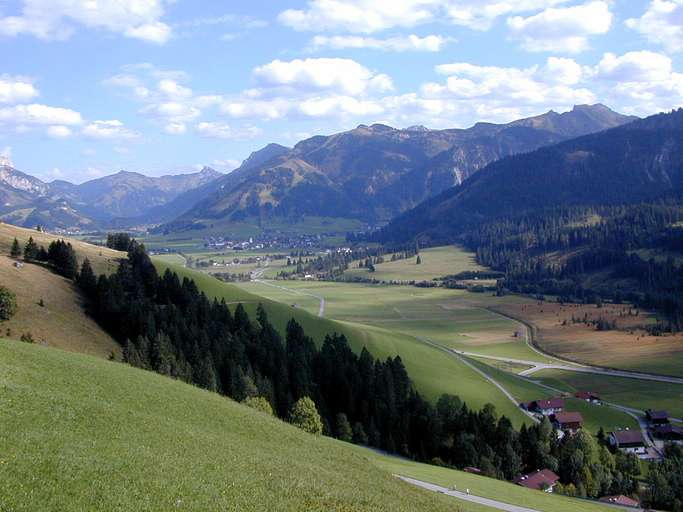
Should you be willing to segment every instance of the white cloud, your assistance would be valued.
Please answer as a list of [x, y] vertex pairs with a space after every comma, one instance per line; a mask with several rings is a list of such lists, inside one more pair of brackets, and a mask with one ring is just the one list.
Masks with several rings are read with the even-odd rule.
[[160, 20], [164, 13], [164, 4], [169, 3], [165, 0], [126, 0], [106, 1], [84, 0], [22, 0], [21, 15], [0, 17], [0, 34], [15, 36], [22, 34], [29, 34], [42, 39], [66, 39], [74, 32], [73, 24], [79, 24], [92, 29], [100, 29], [122, 34], [125, 36], [159, 44], [166, 42], [171, 34], [171, 28]]
[[125, 30], [124, 34], [128, 37], [142, 40], [148, 42], [163, 45], [171, 38], [172, 32], [170, 27], [166, 24], [162, 22], [157, 21], [152, 23], [148, 23], [135, 27], [130, 27]]
[[138, 138], [138, 134], [126, 128], [124, 124], [118, 120], [97, 120], [84, 127], [82, 131], [82, 135], [88, 138], [100, 140], [130, 140]]
[[72, 135], [72, 131], [69, 127], [61, 125], [55, 125], [49, 127], [46, 131], [47, 135], [51, 138], [58, 139], [62, 139], [70, 137]]
[[609, 87], [609, 97], [611, 101], [616, 101], [623, 105], [626, 112], [641, 115], [646, 115], [680, 106], [683, 102], [683, 74], [673, 71], [671, 60], [668, 56], [649, 51], [637, 51], [618, 56], [611, 53], [606, 53], [598, 64], [591, 70], [592, 78], [597, 82]]
[[13, 166], [12, 159], [12, 149], [10, 146], [6, 146], [1, 150], [0, 151], [0, 165], [2, 165]]
[[507, 15], [535, 11], [567, 2], [568, 0], [405, 0], [398, 1], [382, 0], [309, 0], [306, 9], [289, 9], [281, 12], [278, 18], [280, 22], [296, 30], [322, 32], [331, 31], [345, 31], [353, 33], [372, 33], [396, 27], [408, 28], [427, 23], [438, 21], [449, 21], [454, 24], [477, 30], [488, 30], [496, 19]]
[[652, 42], [664, 46], [669, 52], [678, 52], [683, 51], [683, 0], [652, 0], [643, 16], [639, 18], [633, 18], [626, 20], [626, 25], [631, 28], [639, 32]]
[[563, 83], [567, 85], [573, 85], [579, 82], [584, 77], [584, 69], [574, 60], [570, 58], [549, 57], [543, 70], [544, 77], [547, 81], [559, 83]]
[[509, 18], [507, 22], [513, 37], [521, 40], [523, 48], [529, 51], [538, 52], [558, 52], [579, 53], [589, 48], [588, 40], [590, 36], [598, 35], [607, 33], [611, 27], [612, 19], [609, 2], [601, 0], [596, 0], [581, 5], [564, 8], [549, 8], [542, 12], [526, 18], [519, 16]]
[[166, 95], [170, 97], [181, 98], [185, 98], [193, 96], [192, 90], [179, 84], [177, 81], [169, 79], [163, 79], [159, 82], [158, 87], [159, 91]]
[[305, 31], [313, 30], [319, 32], [330, 30], [344, 29], [351, 32], [370, 33], [394, 27], [411, 27], [433, 19], [435, 10], [443, 3], [437, 0], [405, 0], [401, 1], [355, 0], [311, 0], [308, 4], [308, 10], [301, 10], [289, 9], [281, 12], [278, 18], [282, 23], [296, 30]]
[[285, 61], [275, 60], [268, 64], [258, 67], [254, 71], [254, 75], [260, 86], [265, 88], [286, 87], [301, 91], [319, 91], [323, 90], [334, 91], [344, 94], [356, 95], [368, 92], [386, 92], [393, 88], [392, 80], [386, 75], [375, 73], [353, 60], [338, 58], [320, 58], [312, 59]]
[[313, 50], [318, 50], [324, 48], [337, 49], [346, 49], [350, 48], [359, 49], [371, 49], [396, 52], [413, 51], [438, 52], [447, 44], [455, 39], [438, 35], [430, 35], [422, 37], [413, 34], [408, 36], [392, 37], [383, 39], [359, 36], [317, 36], [312, 39], [311, 46]]
[[594, 70], [599, 78], [610, 80], [617, 82], [654, 82], [666, 80], [671, 76], [672, 70], [672, 63], [670, 58], [664, 55], [649, 51], [638, 51], [636, 52], [629, 52], [621, 56], [617, 56], [611, 53], [604, 54], [602, 59]]
[[231, 171], [237, 168], [241, 165], [241, 161], [234, 159], [228, 159], [222, 160], [216, 159], [211, 162], [210, 166], [218, 170], [227, 171]]
[[196, 131], [200, 136], [208, 138], [225, 139], [244, 139], [256, 137], [261, 134], [261, 130], [253, 126], [247, 126], [240, 129], [236, 130], [227, 124], [218, 122], [202, 122], [196, 125]]
[[18, 105], [0, 109], [0, 124], [5, 123], [20, 126], [59, 125], [71, 126], [82, 124], [83, 120], [80, 113], [67, 108], [53, 107], [40, 104], [30, 104], [26, 105]]
[[167, 122], [174, 123], [185, 123], [196, 119], [201, 115], [201, 111], [189, 103], [178, 101], [166, 101], [159, 103], [152, 103], [142, 108], [140, 112], [151, 117]]
[[168, 123], [164, 128], [164, 132], [171, 135], [181, 135], [187, 133], [187, 128], [185, 124], [181, 123]]
[[16, 103], [30, 100], [39, 95], [38, 92], [32, 84], [24, 79], [12, 77], [4, 75], [0, 75], [0, 103]]

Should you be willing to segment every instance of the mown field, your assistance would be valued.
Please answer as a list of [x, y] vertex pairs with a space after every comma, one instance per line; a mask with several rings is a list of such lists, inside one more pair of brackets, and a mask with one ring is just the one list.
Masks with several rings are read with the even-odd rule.
[[604, 400], [626, 406], [642, 410], [651, 409], [666, 409], [674, 417], [683, 418], [683, 385], [680, 385], [610, 376], [576, 373], [559, 370], [543, 370], [535, 373], [531, 377], [535, 380], [571, 392], [580, 389], [589, 389], [599, 394]]
[[[159, 272], [168, 267], [180, 275], [191, 277], [210, 298], [223, 298], [229, 303], [242, 302], [250, 314], [254, 314], [259, 303], [263, 303], [273, 324], [282, 332], [288, 321], [293, 317], [303, 326], [305, 332], [320, 344], [326, 334], [337, 332], [346, 335], [352, 348], [358, 353], [364, 346], [377, 358], [401, 356], [408, 372], [417, 387], [427, 398], [435, 400], [443, 393], [459, 395], [473, 408], [480, 408], [489, 403], [494, 404], [499, 413], [507, 416], [518, 426], [527, 419], [520, 410], [493, 386], [457, 359], [435, 348], [421, 342], [413, 336], [382, 327], [345, 320], [341, 321], [318, 317], [319, 301], [312, 297], [296, 294], [296, 301], [281, 302], [251, 293], [248, 286], [241, 287], [221, 282], [205, 273], [171, 265], [155, 259]], [[298, 303], [299, 299], [308, 303], [307, 308]], [[278, 292], [277, 288], [260, 285]], [[298, 307], [292, 306], [296, 302]]]
[[416, 264], [416, 257], [394, 261], [390, 261], [391, 255], [385, 255], [385, 262], [375, 266], [375, 272], [370, 273], [366, 268], [357, 268], [359, 262], [352, 263], [349, 270], [344, 273], [348, 276], [361, 276], [386, 281], [415, 281], [430, 280], [452, 274], [456, 274], [463, 271], [480, 271], [485, 269], [476, 262], [473, 254], [455, 246], [446, 246], [420, 250], [421, 265]]
[[[592, 404], [569, 396], [565, 402], [567, 411], [580, 412], [584, 420], [584, 427], [595, 435], [601, 427], [607, 432], [626, 428], [635, 429], [639, 427], [638, 422], [631, 416], [623, 412], [605, 406]], [[534, 400], [558, 396], [560, 393], [538, 384], [530, 379], [521, 377], [488, 365], [488, 360], [470, 358], [471, 361], [502, 385], [520, 402], [526, 402]], [[571, 389], [567, 386], [551, 386], [555, 383], [542, 381], [546, 385], [558, 390], [572, 393], [579, 390], [584, 390], [583, 383], [577, 389]]]
[[535, 361], [547, 361], [553, 359], [539, 354], [528, 347], [523, 336], [514, 336], [525, 328], [517, 322], [487, 308], [507, 303], [527, 300], [517, 297], [493, 297], [489, 295], [441, 288], [420, 288], [408, 286], [375, 285], [313, 281], [273, 281], [269, 284], [259, 283], [239, 283], [240, 287], [256, 294], [317, 313], [319, 308], [319, 296], [325, 298], [325, 317], [375, 326], [417, 337], [425, 338], [450, 348], [481, 354], [504, 356], [516, 359]]
[[[326, 438], [312, 436], [276, 419], [240, 405], [228, 399], [173, 380], [121, 364], [38, 346], [0, 339], [0, 509], [19, 512], [39, 510], [122, 510], [155, 511], [263, 510], [374, 511], [454, 510], [458, 500], [420, 490], [395, 479], [389, 472], [371, 464], [350, 445]], [[484, 509], [460, 503], [462, 510], [476, 512]]]
[[[378, 328], [388, 334], [393, 333], [402, 346], [396, 348], [424, 363], [410, 372], [417, 383], [421, 379], [437, 383], [449, 380], [453, 381], [459, 395], [469, 402], [469, 398], [479, 386], [491, 386], [479, 374], [465, 380], [464, 373], [455, 374], [443, 371], [440, 361], [454, 358], [418, 341], [428, 340], [446, 347], [480, 354], [543, 362], [553, 362], [553, 359], [536, 352], [527, 346], [524, 338], [513, 334], [523, 328], [520, 324], [489, 309], [517, 301], [537, 304], [519, 297], [493, 297], [464, 291], [403, 286], [375, 285], [323, 282], [285, 281], [273, 281], [268, 284], [260, 283], [245, 283], [238, 285], [243, 289], [285, 304], [292, 304], [311, 313], [317, 313], [319, 306], [318, 296], [325, 297], [325, 317]], [[520, 402], [553, 396], [557, 393], [492, 365], [492, 361], [481, 359], [475, 363], [487, 374], [501, 384]], [[595, 433], [602, 427], [606, 430], [618, 428], [637, 428], [638, 424], [630, 415], [605, 407], [591, 405], [571, 398], [568, 403], [583, 415], [588, 429]], [[420, 345], [422, 351], [429, 348], [436, 351], [432, 359], [425, 361], [424, 356], [416, 351]], [[505, 403], [512, 404], [495, 388], [494, 392]], [[554, 388], [567, 391], [567, 386]]]

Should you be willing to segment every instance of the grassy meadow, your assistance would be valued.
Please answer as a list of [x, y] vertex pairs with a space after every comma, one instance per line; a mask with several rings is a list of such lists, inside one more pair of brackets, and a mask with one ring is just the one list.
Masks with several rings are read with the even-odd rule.
[[29, 344], [0, 340], [0, 497], [0, 510], [24, 511], [45, 510], [129, 510], [148, 511], [185, 510], [192, 511], [247, 510], [375, 511], [452, 510], [459, 504], [464, 512], [487, 510], [451, 498], [421, 490], [392, 477], [390, 472], [370, 463], [353, 446], [327, 438], [311, 436], [279, 420], [240, 405], [229, 399], [168, 378], [117, 363]]
[[683, 385], [672, 384], [652, 381], [642, 381], [634, 379], [601, 375], [576, 373], [559, 370], [543, 370], [533, 374], [531, 378], [540, 382], [571, 392], [581, 389], [589, 389], [599, 394], [604, 400], [626, 406], [642, 410], [651, 408], [658, 409], [665, 409], [674, 417], [683, 418]]
[[[352, 348], [358, 352], [365, 346], [377, 359], [400, 355], [415, 385], [427, 398], [435, 400], [443, 393], [459, 395], [473, 408], [481, 408], [487, 403], [493, 403], [500, 414], [506, 415], [518, 426], [529, 419], [496, 388], [456, 358], [421, 342], [413, 336], [379, 326], [369, 325], [343, 319], [335, 320], [317, 317], [319, 301], [313, 297], [296, 294], [296, 307], [292, 307], [291, 291], [288, 302], [280, 302], [250, 292], [251, 287], [245, 285], [241, 287], [221, 282], [205, 273], [168, 264], [155, 258], [159, 272], [168, 267], [182, 276], [191, 277], [210, 298], [224, 299], [229, 303], [243, 303], [248, 312], [253, 315], [259, 303], [263, 303], [274, 325], [283, 333], [287, 322], [293, 317], [301, 324], [307, 334], [320, 344], [326, 334], [337, 332], [346, 335]], [[262, 287], [279, 291], [279, 289], [253, 283]], [[308, 308], [301, 305], [299, 301], [308, 303]], [[291, 283], [278, 281], [277, 285]]]
[[476, 263], [474, 255], [455, 246], [445, 246], [420, 250], [421, 265], [416, 264], [416, 257], [394, 261], [390, 261], [392, 255], [385, 255], [385, 262], [375, 266], [375, 272], [371, 273], [363, 268], [357, 268], [358, 262], [351, 263], [349, 270], [344, 273], [348, 276], [361, 276], [384, 281], [417, 281], [430, 280], [452, 274], [456, 274], [463, 271], [480, 271], [486, 269]]
[[511, 505], [533, 509], [542, 512], [605, 512], [609, 510], [615, 510], [610, 507], [596, 502], [571, 498], [527, 489], [510, 483], [446, 468], [414, 462], [409, 460], [385, 456], [357, 446], [358, 451], [366, 457], [369, 462], [391, 473], [409, 477], [450, 488], [454, 486], [461, 491], [469, 489], [471, 494], [488, 497]]
[[119, 345], [88, 316], [84, 312], [81, 297], [74, 283], [39, 265], [27, 264], [18, 269], [14, 265], [15, 260], [0, 254], [0, 283], [15, 293], [17, 301], [17, 312], [10, 320], [0, 323], [0, 336], [18, 338], [22, 335], [30, 333], [36, 343], [107, 358], [112, 352], [117, 354], [121, 351]]

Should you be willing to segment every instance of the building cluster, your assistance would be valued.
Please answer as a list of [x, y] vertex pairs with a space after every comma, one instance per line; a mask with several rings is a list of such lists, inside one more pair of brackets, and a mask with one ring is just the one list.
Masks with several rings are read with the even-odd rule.
[[229, 237], [219, 236], [209, 236], [204, 239], [204, 248], [212, 250], [251, 250], [274, 249], [311, 248], [320, 248], [323, 240], [326, 235], [322, 234], [315, 235], [307, 234], [288, 234], [276, 233], [270, 234], [266, 232], [256, 237], [251, 237], [247, 239], [234, 239]]

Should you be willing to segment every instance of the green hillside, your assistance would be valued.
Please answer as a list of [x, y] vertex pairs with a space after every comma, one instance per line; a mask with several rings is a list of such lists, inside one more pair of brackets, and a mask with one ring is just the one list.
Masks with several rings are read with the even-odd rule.
[[[1, 340], [0, 353], [0, 510], [22, 511], [47, 510], [286, 510], [406, 510], [453, 510], [457, 500], [421, 491], [401, 482], [371, 464], [352, 446], [328, 438], [311, 436], [276, 419], [240, 405], [228, 399], [170, 379], [124, 365], [44, 347]], [[486, 510], [462, 504], [463, 511]]]
[[322, 318], [297, 307], [267, 299], [218, 280], [204, 273], [154, 259], [159, 273], [169, 268], [180, 275], [192, 278], [200, 289], [210, 298], [223, 298], [229, 303], [242, 302], [250, 315], [254, 315], [258, 304], [263, 303], [274, 326], [282, 332], [287, 322], [293, 317], [304, 327], [305, 333], [320, 343], [325, 335], [336, 332], [346, 335], [351, 347], [358, 353], [364, 346], [378, 359], [400, 355], [409, 374], [418, 389], [426, 398], [435, 400], [443, 393], [458, 395], [472, 408], [478, 409], [489, 403], [494, 404], [501, 415], [506, 415], [517, 427], [528, 421], [527, 417], [493, 385], [459, 360], [446, 354], [438, 349], [422, 343], [413, 336], [382, 328], [351, 322], [342, 322]]

